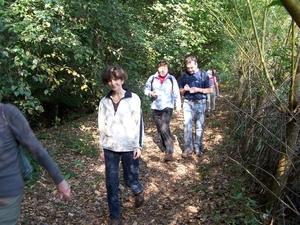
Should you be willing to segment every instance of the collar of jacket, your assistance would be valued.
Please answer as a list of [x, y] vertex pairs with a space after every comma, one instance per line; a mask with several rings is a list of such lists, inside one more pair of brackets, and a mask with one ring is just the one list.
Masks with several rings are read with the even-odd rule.
[[[124, 98], [131, 98], [132, 97], [132, 93], [131, 90], [127, 89], [125, 93]], [[106, 98], [110, 98], [112, 94], [112, 91], [110, 91], [106, 96]]]

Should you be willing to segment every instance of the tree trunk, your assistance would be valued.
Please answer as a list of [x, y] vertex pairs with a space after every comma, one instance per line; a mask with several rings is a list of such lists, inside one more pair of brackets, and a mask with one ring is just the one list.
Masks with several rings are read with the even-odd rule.
[[277, 168], [275, 178], [272, 183], [271, 188], [272, 192], [268, 194], [268, 201], [266, 206], [268, 211], [272, 211], [275, 214], [280, 208], [280, 199], [282, 200], [284, 196], [284, 191], [291, 169], [293, 162], [293, 156], [294, 156], [298, 138], [298, 134], [299, 130], [296, 120], [292, 119], [286, 124], [286, 142], [282, 149]]
[[281, 0], [282, 3], [285, 8], [291, 16], [292, 18], [296, 23], [299, 28], [300, 26], [300, 2], [297, 0]]

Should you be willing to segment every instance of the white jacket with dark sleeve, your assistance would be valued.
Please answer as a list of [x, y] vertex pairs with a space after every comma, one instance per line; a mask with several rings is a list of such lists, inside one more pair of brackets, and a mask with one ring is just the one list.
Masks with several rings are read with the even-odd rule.
[[98, 125], [100, 136], [100, 151], [106, 149], [117, 152], [125, 152], [132, 151], [136, 148], [142, 148], [143, 137], [144, 135], [144, 130], [142, 114], [141, 109], [141, 101], [138, 95], [134, 93], [129, 90], [127, 90], [124, 97], [120, 101], [118, 106], [114, 107], [110, 92], [104, 97], [100, 100], [98, 115]]

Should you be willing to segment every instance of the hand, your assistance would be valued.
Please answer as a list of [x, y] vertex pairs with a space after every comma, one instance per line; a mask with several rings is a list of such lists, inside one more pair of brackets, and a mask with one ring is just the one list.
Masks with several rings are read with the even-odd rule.
[[176, 110], [175, 113], [176, 117], [179, 117], [180, 115], [180, 110]]
[[7, 203], [8, 202], [4, 202], [6, 201], [0, 199], [0, 204], [6, 205]]
[[102, 161], [105, 161], [104, 152], [105, 151], [101, 151], [100, 153], [100, 157]]
[[60, 195], [60, 199], [62, 199], [64, 197], [68, 199], [69, 200], [71, 200], [70, 189], [70, 187], [66, 180], [61, 181], [59, 184], [55, 185], [57, 186], [57, 189]]
[[134, 148], [133, 159], [138, 159], [140, 157], [141, 153], [141, 149], [139, 148]]
[[186, 91], [190, 91], [190, 88], [188, 84], [187, 83], [184, 87], [185, 92]]
[[159, 95], [155, 92], [157, 91], [152, 91], [151, 94], [151, 96], [155, 98], [156, 97]]

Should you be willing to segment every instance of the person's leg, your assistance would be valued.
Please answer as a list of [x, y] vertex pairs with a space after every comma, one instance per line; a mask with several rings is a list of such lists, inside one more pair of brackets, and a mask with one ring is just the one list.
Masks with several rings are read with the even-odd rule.
[[20, 194], [20, 195], [12, 197], [1, 198], [1, 200], [5, 202], [5, 204], [0, 204], [0, 224], [3, 225], [13, 225], [17, 224], [20, 212], [21, 207], [21, 203], [23, 195], [24, 194]]
[[205, 114], [206, 104], [204, 100], [196, 103], [195, 104], [195, 134], [194, 149], [195, 153], [199, 155], [199, 156], [201, 155], [202, 147], [202, 140], [204, 129], [205, 118]]
[[135, 205], [137, 208], [142, 206], [144, 202], [144, 196], [143, 192], [144, 190], [143, 186], [139, 180], [139, 158], [137, 159], [133, 159], [133, 152], [124, 152], [126, 153], [122, 153], [122, 157], [123, 175], [125, 185], [129, 187], [134, 195], [135, 195]]
[[133, 159], [133, 151], [129, 151], [131, 152], [126, 152], [122, 153], [121, 162], [122, 160], [123, 174], [124, 182], [126, 186], [130, 187], [132, 191], [135, 195], [140, 193], [143, 192], [143, 187], [139, 180], [139, 158], [137, 159]]
[[173, 110], [172, 108], [167, 108], [162, 111], [162, 121], [161, 130], [162, 140], [164, 144], [166, 151], [166, 153], [171, 154], [173, 154], [174, 150], [173, 149], [173, 140], [170, 129], [170, 121], [172, 116]]
[[152, 110], [152, 116], [157, 129], [159, 139], [162, 144], [164, 148], [160, 150], [165, 151], [166, 147], [164, 144], [162, 134], [162, 130], [161, 132], [162, 126], [162, 115], [163, 111], [159, 110]]
[[120, 218], [121, 214], [118, 191], [119, 181], [119, 177], [118, 172], [119, 166], [120, 154], [109, 150], [104, 149], [105, 161], [106, 186], [107, 192], [107, 196], [109, 209], [111, 218]]
[[206, 115], [209, 117], [211, 115], [212, 105], [212, 98], [211, 94], [207, 94], [206, 107]]
[[182, 157], [187, 157], [192, 151], [193, 146], [192, 131], [193, 119], [194, 113], [193, 106], [193, 102], [192, 102], [185, 100], [184, 101], [183, 105], [184, 117], [184, 151], [182, 155]]
[[211, 114], [213, 115], [215, 109], [216, 95], [216, 90], [214, 87], [213, 93], [211, 95]]

